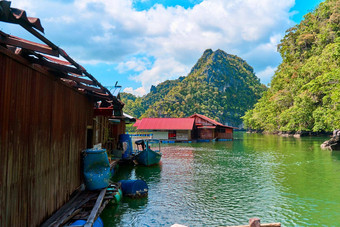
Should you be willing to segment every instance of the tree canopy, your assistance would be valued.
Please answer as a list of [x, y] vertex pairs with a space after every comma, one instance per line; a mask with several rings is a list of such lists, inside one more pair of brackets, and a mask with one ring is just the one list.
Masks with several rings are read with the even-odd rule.
[[253, 109], [248, 111], [243, 118], [246, 126], [256, 130], [261, 130], [269, 132], [288, 131], [313, 131], [317, 132], [326, 131], [330, 131], [340, 128], [340, 39], [339, 35], [340, 31], [340, 1], [336, 0], [327, 0], [322, 3], [312, 12], [305, 15], [301, 23], [289, 29], [279, 45], [278, 48], [283, 60], [276, 71], [269, 88]]

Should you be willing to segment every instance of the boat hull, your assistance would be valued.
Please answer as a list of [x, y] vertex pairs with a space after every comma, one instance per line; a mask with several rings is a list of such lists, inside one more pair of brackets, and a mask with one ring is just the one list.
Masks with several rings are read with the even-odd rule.
[[150, 150], [145, 150], [140, 152], [136, 155], [136, 159], [138, 163], [139, 164], [147, 166], [154, 165], [159, 163], [161, 158], [161, 153]]

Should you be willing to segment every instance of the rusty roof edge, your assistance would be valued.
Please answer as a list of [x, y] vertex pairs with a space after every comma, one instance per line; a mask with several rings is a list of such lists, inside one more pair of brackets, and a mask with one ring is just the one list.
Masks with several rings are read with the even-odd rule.
[[17, 22], [25, 29], [40, 40], [53, 49], [58, 51], [60, 55], [68, 61], [79, 70], [83, 73], [90, 79], [94, 82], [95, 86], [97, 86], [101, 88], [104, 92], [106, 92], [109, 97], [114, 103], [116, 105], [120, 108], [123, 108], [124, 104], [114, 96], [112, 95], [110, 91], [95, 79], [91, 74], [86, 71], [84, 67], [83, 67], [70, 57], [64, 50], [60, 48], [51, 41], [34, 29], [33, 28], [31, 24], [31, 26], [29, 25], [25, 22], [21, 20]]
[[23, 10], [9, 7], [11, 6], [11, 2], [9, 1], [0, 1], [0, 19], [5, 22], [17, 24], [24, 23], [29, 26], [33, 27], [38, 30], [44, 33], [44, 29], [42, 26], [39, 18], [31, 17], [27, 17], [26, 12]]
[[[94, 85], [100, 87], [100, 89], [107, 93], [109, 97], [114, 103], [118, 108], [123, 108], [124, 104], [114, 96], [112, 95], [110, 91], [95, 79], [91, 74], [86, 71], [84, 67], [83, 67], [70, 57], [64, 50], [60, 48], [51, 41], [34, 29], [35, 28], [43, 32], [43, 29], [38, 18], [30, 18], [26, 16], [26, 11], [22, 10], [11, 8], [10, 7], [11, 2], [7, 1], [0, 1], [1, 6], [0, 13], [0, 17], [3, 21], [11, 23], [16, 23], [20, 25], [29, 32], [37, 38], [46, 44], [53, 49], [58, 51], [60, 55], [68, 61], [86, 76], [94, 82]], [[10, 15], [14, 18], [16, 18], [15, 22], [13, 20], [9, 20], [8, 17], [10, 11], [15, 11]], [[37, 25], [35, 23], [31, 23], [31, 21], [36, 21]], [[39, 28], [38, 23], [39, 23], [41, 29]], [[17, 14], [14, 13], [17, 12]]]

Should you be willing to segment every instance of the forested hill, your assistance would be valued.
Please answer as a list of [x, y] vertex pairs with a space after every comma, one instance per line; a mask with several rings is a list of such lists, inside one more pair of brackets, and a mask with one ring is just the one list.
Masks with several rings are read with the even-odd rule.
[[195, 113], [203, 114], [222, 123], [228, 124], [234, 126], [239, 126], [242, 122], [241, 118], [247, 110], [251, 109], [266, 89], [255, 75], [252, 68], [243, 60], [237, 56], [228, 54], [221, 50], [216, 50], [214, 53], [210, 48], [204, 52], [202, 56], [194, 66], [188, 76], [180, 78], [176, 80], [169, 80], [152, 87], [149, 93], [145, 96], [136, 98], [130, 94], [122, 93], [121, 98], [126, 105], [124, 111], [138, 118], [143, 117], [187, 117]]
[[244, 118], [246, 126], [253, 129], [262, 130], [270, 132], [285, 131], [330, 131], [340, 128], [340, 15], [340, 0], [327, 0], [318, 6], [313, 12], [306, 14], [303, 21], [299, 24], [287, 31], [286, 34], [278, 48], [283, 60], [271, 82], [270, 88], [255, 106], [253, 110], [248, 111]]

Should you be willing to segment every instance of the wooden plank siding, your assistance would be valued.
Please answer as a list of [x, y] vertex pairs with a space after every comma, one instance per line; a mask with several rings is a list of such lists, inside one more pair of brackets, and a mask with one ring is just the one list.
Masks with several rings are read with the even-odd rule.
[[215, 138], [215, 133], [214, 129], [198, 129], [199, 133], [199, 139], [207, 139], [211, 140]]
[[221, 131], [217, 130], [217, 138], [220, 139], [233, 139], [233, 129], [231, 128], [225, 128], [225, 130], [224, 130], [225, 132], [219, 132]]
[[92, 125], [93, 103], [85, 95], [66, 85], [49, 73], [41, 68], [30, 64], [21, 58], [0, 47], [0, 185], [0, 226], [37, 226], [66, 202], [71, 194], [81, 183], [81, 151], [86, 148], [86, 125]]
[[[210, 122], [205, 119], [202, 118], [194, 115], [195, 121], [194, 137], [196, 137], [199, 139], [207, 139], [211, 140], [216, 138], [217, 139], [232, 139], [233, 137], [233, 128], [226, 126], [217, 125]], [[203, 128], [205, 127], [213, 127], [211, 128]]]

